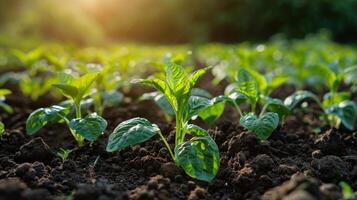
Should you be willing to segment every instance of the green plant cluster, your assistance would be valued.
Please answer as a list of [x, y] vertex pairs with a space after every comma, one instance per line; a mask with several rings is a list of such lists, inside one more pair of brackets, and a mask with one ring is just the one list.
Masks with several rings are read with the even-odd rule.
[[[27, 135], [36, 135], [43, 127], [56, 123], [65, 124], [80, 148], [87, 141], [94, 142], [103, 134], [107, 132], [107, 122], [104, 118], [107, 108], [117, 107], [124, 99], [125, 90], [137, 84], [151, 87], [157, 91], [142, 94], [139, 100], [153, 100], [164, 112], [168, 121], [175, 124], [175, 141], [168, 140], [157, 125], [139, 116], [122, 122], [110, 133], [106, 149], [109, 153], [119, 151], [130, 146], [140, 144], [156, 136], [160, 138], [167, 149], [173, 162], [193, 178], [208, 182], [212, 181], [218, 172], [220, 164], [219, 148], [208, 131], [191, 122], [199, 118], [211, 125], [221, 117], [228, 105], [237, 111], [237, 119], [232, 119], [262, 140], [267, 140], [279, 126], [284, 126], [285, 119], [302, 109], [312, 108], [324, 124], [346, 131], [356, 131], [357, 117], [356, 88], [357, 66], [357, 55], [354, 49], [336, 44], [322, 38], [311, 38], [306, 40], [290, 42], [279, 40], [264, 44], [251, 46], [246, 44], [222, 46], [212, 44], [199, 48], [197, 52], [191, 52], [185, 47], [174, 49], [167, 47], [114, 47], [109, 50], [90, 48], [72, 50], [53, 45], [37, 48], [26, 53], [22, 50], [3, 51], [2, 57], [4, 70], [0, 77], [0, 85], [16, 84], [22, 93], [35, 100], [48, 93], [57, 99], [59, 103], [48, 107], [39, 108], [31, 113], [26, 122]], [[227, 86], [224, 93], [214, 97], [206, 90], [196, 87], [200, 77], [209, 71], [215, 76], [211, 83]], [[0, 109], [9, 115], [14, 111], [5, 101], [5, 95], [11, 94], [9, 90], [3, 88], [0, 92]], [[276, 98], [274, 94], [285, 87], [290, 87], [296, 90], [285, 98]], [[57, 154], [64, 162], [70, 154], [71, 150], [64, 150]], [[192, 66], [196, 59], [210, 66], [206, 68]], [[0, 122], [0, 133], [4, 133], [4, 125]], [[18, 65], [18, 70], [8, 70]], [[151, 75], [148, 79], [143, 79], [147, 74]], [[68, 99], [61, 102], [62, 96]], [[174, 53], [165, 53], [170, 50]]]

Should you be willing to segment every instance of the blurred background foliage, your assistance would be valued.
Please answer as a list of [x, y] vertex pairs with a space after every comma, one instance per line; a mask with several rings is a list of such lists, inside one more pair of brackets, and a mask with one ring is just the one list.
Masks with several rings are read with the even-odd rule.
[[157, 43], [209, 42], [214, 41], [224, 42], [257, 41], [263, 41], [278, 33], [282, 34], [289, 38], [301, 38], [310, 33], [314, 33], [324, 29], [329, 31], [333, 39], [343, 42], [355, 42], [357, 38], [357, 0], [271, 0], [267, 1], [259, 0], [129, 0], [0, 0], [0, 44], [5, 45], [17, 38], [34, 38], [70, 42], [83, 45], [88, 44], [99, 44], [110, 43], [114, 41], [133, 41]]

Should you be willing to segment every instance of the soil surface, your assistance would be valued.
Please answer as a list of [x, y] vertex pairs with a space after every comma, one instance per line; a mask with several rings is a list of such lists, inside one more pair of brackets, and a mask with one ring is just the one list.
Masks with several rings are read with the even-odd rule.
[[[346, 181], [357, 191], [357, 132], [349, 132], [343, 129], [338, 130], [323, 126], [316, 113], [310, 110], [300, 111], [285, 120], [267, 141], [261, 141], [252, 133], [246, 131], [237, 123], [238, 117], [234, 110], [227, 108], [223, 117], [210, 127], [199, 121], [193, 122], [206, 127], [219, 146], [221, 158], [221, 166], [218, 174], [212, 183], [206, 183], [189, 178], [182, 170], [173, 164], [166, 149], [159, 137], [116, 153], [106, 153], [105, 148], [108, 135], [119, 123], [132, 117], [145, 117], [159, 126], [171, 145], [174, 143], [174, 125], [165, 121], [163, 114], [153, 102], [135, 102], [136, 97], [144, 92], [134, 88], [126, 97], [132, 99], [115, 108], [107, 108], [104, 117], [108, 122], [107, 132], [97, 142], [78, 148], [65, 124], [48, 125], [32, 138], [25, 133], [25, 123], [29, 114], [39, 106], [52, 104], [49, 97], [42, 98], [35, 104], [18, 94], [8, 97], [8, 103], [14, 106], [15, 113], [9, 116], [1, 115], [8, 129], [0, 141], [0, 200], [85, 200], [156, 199], [262, 199], [271, 200], [286, 199], [303, 200], [324, 199], [328, 200], [341, 199], [342, 193], [338, 185], [339, 181]], [[62, 149], [74, 149], [67, 160], [63, 163], [56, 153]], [[284, 87], [284, 91], [277, 91], [275, 95], [285, 97], [294, 90]]]

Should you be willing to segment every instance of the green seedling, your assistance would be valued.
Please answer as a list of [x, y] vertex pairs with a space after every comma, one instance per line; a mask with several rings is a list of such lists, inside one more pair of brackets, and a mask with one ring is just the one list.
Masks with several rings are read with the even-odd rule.
[[[183, 168], [186, 173], [190, 176], [197, 179], [210, 182], [214, 178], [218, 171], [220, 163], [219, 148], [207, 131], [195, 125], [189, 123], [190, 119], [195, 116], [203, 109], [208, 106], [209, 100], [195, 96], [191, 96], [191, 92], [198, 79], [208, 70], [206, 69], [201, 69], [192, 73], [186, 72], [184, 68], [179, 65], [172, 63], [167, 63], [165, 77], [162, 79], [145, 79], [135, 80], [134, 83], [140, 83], [154, 88], [164, 95], [168, 101], [175, 114], [176, 124], [175, 147], [173, 151], [163, 135], [157, 125], [153, 124], [146, 119], [142, 118], [135, 118], [125, 121], [118, 125], [110, 136], [106, 150], [109, 152], [119, 151], [126, 147], [138, 144], [146, 141], [158, 134], [166, 146], [172, 158], [177, 165]], [[189, 135], [189, 139], [185, 137]]]
[[63, 163], [68, 160], [68, 159], [70, 155], [71, 152], [72, 154], [73, 150], [69, 149], [60, 149], [59, 153], [58, 151], [56, 155], [61, 159], [62, 163]]
[[[257, 83], [258, 89], [261, 95], [268, 96], [269, 96], [271, 92], [278, 88], [282, 85], [288, 81], [289, 77], [285, 75], [277, 75], [269, 74], [265, 76], [261, 74], [257, 71], [251, 68], [247, 68], [243, 69], [245, 70], [255, 79]], [[238, 87], [237, 82], [229, 85], [226, 90], [231, 91]]]
[[107, 121], [95, 113], [90, 114], [85, 117], [82, 117], [81, 106], [81, 100], [91, 93], [92, 85], [98, 77], [99, 73], [90, 73], [83, 76], [79, 78], [76, 78], [68, 74], [60, 73], [60, 77], [61, 83], [53, 85], [57, 88], [60, 89], [64, 96], [71, 100], [73, 102], [75, 110], [75, 118], [71, 119], [70, 120], [67, 116], [71, 110], [65, 107], [55, 105], [48, 108], [41, 108], [36, 110], [31, 114], [27, 120], [26, 126], [27, 134], [32, 135], [38, 132], [41, 128], [49, 123], [58, 123], [65, 122], [68, 126], [70, 131], [77, 142], [79, 146], [83, 145], [84, 139], [91, 141], [94, 141], [103, 133], [107, 126]]
[[324, 112], [323, 117], [327, 123], [334, 127], [339, 128], [341, 123], [348, 129], [352, 131], [354, 130], [356, 125], [357, 119], [357, 104], [350, 100], [343, 100], [347, 97], [340, 96], [337, 99], [335, 95], [332, 101], [329, 95], [325, 95], [322, 102], [320, 100], [318, 96], [309, 91], [300, 90], [294, 93], [285, 99], [284, 103], [291, 111], [302, 102], [306, 101], [307, 99], [311, 99], [315, 101], [320, 107]]
[[357, 200], [357, 198], [353, 191], [353, 190], [349, 184], [345, 182], [344, 183], [343, 181], [339, 183], [340, 186], [342, 190], [343, 200]]
[[351, 96], [351, 92], [339, 92], [338, 89], [346, 76], [349, 74], [357, 71], [357, 66], [350, 67], [345, 69], [339, 73], [325, 66], [319, 66], [315, 68], [318, 69], [319, 73], [326, 81], [329, 92], [324, 95], [321, 102], [318, 96], [308, 91], [298, 91], [294, 93], [285, 100], [285, 105], [287, 105], [290, 109], [294, 109], [299, 103], [304, 101], [307, 99], [311, 99], [317, 102], [320, 107], [324, 112], [323, 117], [327, 123], [334, 127], [339, 128], [341, 123], [348, 129], [352, 131], [354, 130], [357, 122], [357, 106], [356, 102], [349, 100]]
[[[151, 100], [155, 102], [155, 104], [163, 110], [165, 114], [167, 121], [173, 121], [171, 120], [175, 117], [175, 113], [173, 109], [170, 104], [165, 95], [158, 91], [156, 91], [154, 92], [145, 93], [138, 99], [141, 101], [147, 100]], [[199, 98], [203, 98], [207, 99], [207, 101], [212, 98], [212, 95], [208, 92], [202, 89], [197, 88], [193, 88], [191, 91], [190, 97], [192, 98], [195, 97]]]
[[[12, 107], [5, 103], [6, 98], [4, 97], [7, 95], [11, 94], [11, 91], [7, 89], [0, 89], [0, 109], [1, 109], [10, 114], [14, 112], [13, 111]], [[1, 121], [1, 117], [0, 119], [0, 136], [2, 136], [4, 134], [5, 130], [5, 126]]]
[[95, 82], [95, 88], [98, 92], [93, 93], [92, 97], [95, 110], [95, 112], [102, 116], [105, 108], [109, 107], [113, 107], [119, 105], [123, 101], [124, 97], [122, 93], [118, 91], [118, 88], [124, 85], [125, 82], [117, 71], [114, 67], [115, 66], [110, 64], [103, 66], [99, 64], [80, 64], [76, 66], [80, 69], [79, 70], [86, 73], [91, 72], [99, 71], [101, 72]]
[[[265, 140], [269, 138], [272, 133], [277, 127], [279, 123], [279, 120], [290, 113], [290, 111], [288, 107], [284, 105], [283, 101], [263, 95], [255, 78], [251, 73], [244, 69], [241, 69], [238, 73], [237, 82], [228, 86], [226, 90], [226, 94], [223, 96], [219, 96], [211, 100], [211, 105], [205, 109], [199, 114], [202, 119], [212, 121], [218, 118], [223, 112], [226, 103], [234, 107], [240, 115], [240, 124], [248, 130], [254, 132], [260, 139]], [[244, 103], [248, 103], [250, 105], [248, 112], [243, 112], [239, 106]], [[260, 104], [262, 108], [258, 114], [257, 112], [257, 106]], [[269, 90], [263, 90], [266, 92]]]

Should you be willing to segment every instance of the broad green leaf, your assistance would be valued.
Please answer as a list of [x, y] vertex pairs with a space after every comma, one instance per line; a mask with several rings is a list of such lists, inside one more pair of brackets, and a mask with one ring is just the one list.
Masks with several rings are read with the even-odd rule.
[[69, 85], [73, 85], [73, 84], [75, 80], [75, 76], [74, 78], [71, 74], [63, 73], [65, 72], [60, 72], [58, 76], [59, 78], [60, 83], [62, 84]]
[[190, 96], [185, 108], [185, 116], [186, 114], [185, 120], [188, 121], [193, 117], [197, 116], [198, 114], [208, 106], [210, 105], [210, 100], [206, 98], [202, 97], [194, 96]]
[[240, 124], [250, 131], [251, 131], [257, 134], [258, 138], [265, 140], [269, 138], [273, 131], [277, 128], [279, 121], [279, 115], [275, 113], [271, 112], [267, 112], [262, 115], [262, 116], [258, 118], [255, 114], [251, 113], [248, 114], [243, 116], [240, 120]]
[[204, 181], [211, 182], [214, 178], [219, 170], [220, 162], [219, 150], [218, 147], [214, 141], [210, 136], [205, 136], [203, 137], [194, 137], [188, 141], [180, 144], [175, 148], [175, 155], [177, 164], [181, 166], [188, 175], [196, 179]]
[[258, 72], [250, 68], [246, 68], [243, 70], [246, 70], [256, 81], [258, 85], [259, 90], [261, 93], [265, 93], [266, 89], [267, 91], [268, 84], [266, 78]]
[[78, 134], [82, 136], [86, 139], [90, 141], [95, 141], [101, 135], [102, 135], [105, 130], [107, 126], [107, 124], [106, 120], [95, 113], [93, 113], [83, 118], [79, 118], [73, 119], [70, 121], [68, 125], [69, 125], [70, 129], [74, 130], [76, 134]]
[[106, 149], [107, 152], [111, 152], [118, 151], [129, 146], [138, 144], [144, 142], [148, 140], [158, 133], [160, 130], [156, 124], [153, 124], [146, 119], [142, 118], [134, 118], [120, 123], [110, 135], [108, 141]]
[[4, 134], [5, 130], [5, 126], [0, 120], [0, 136], [2, 136]]
[[341, 102], [349, 99], [351, 95], [349, 92], [336, 92], [332, 93], [330, 92], [324, 95], [322, 104], [324, 108], [328, 108], [334, 104], [342, 103]]
[[199, 117], [205, 121], [205, 122], [212, 123], [216, 120], [223, 114], [225, 106], [225, 102], [226, 102], [228, 98], [224, 96], [219, 96], [212, 99], [211, 98], [209, 105], [201, 111], [199, 113]]
[[79, 100], [83, 98], [89, 94], [92, 84], [95, 82], [98, 77], [99, 77], [100, 73], [96, 72], [94, 73], [89, 73], [84, 75], [80, 77], [74, 81], [72, 86], [76, 87], [78, 89], [78, 93], [77, 100]]
[[174, 93], [173, 92], [165, 82], [159, 79], [136, 79], [131, 82], [133, 83], [138, 83], [152, 87], [158, 90], [163, 94], [164, 94], [167, 99], [174, 110], [176, 113], [177, 109], [177, 101]]
[[26, 130], [28, 135], [32, 135], [34, 134], [40, 129], [49, 123], [56, 123], [63, 119], [63, 117], [67, 115], [69, 111], [69, 110], [60, 106], [55, 105], [48, 108], [42, 108], [38, 109], [31, 113], [26, 122]]
[[176, 93], [182, 90], [187, 83], [189, 74], [186, 72], [184, 68], [177, 64], [171, 62], [167, 64], [166, 69], [166, 82], [171, 89], [172, 90]]
[[241, 69], [238, 74], [238, 92], [243, 94], [247, 96], [251, 102], [253, 104], [255, 104], [257, 102], [258, 98], [258, 86], [257, 82], [251, 74], [247, 71], [243, 69]]
[[291, 110], [292, 110], [301, 102], [306, 100], [307, 99], [311, 99], [315, 101], [320, 104], [320, 101], [316, 95], [311, 92], [302, 90], [298, 91], [297, 91], [291, 95], [287, 97], [284, 101], [285, 106], [286, 106]]
[[73, 86], [64, 84], [54, 84], [53, 86], [59, 89], [60, 89], [64, 96], [66, 96], [68, 98], [75, 99], [77, 96], [79, 92], [77, 88]]
[[279, 99], [268, 97], [269, 96], [260, 95], [260, 101], [261, 101], [263, 105], [267, 106], [268, 110], [279, 114], [279, 118], [280, 117], [286, 116], [290, 114], [290, 109]]
[[76, 102], [78, 103], [83, 98], [87, 96], [90, 91], [92, 85], [99, 76], [101, 74], [96, 72], [97, 73], [89, 73], [82, 76], [76, 79], [72, 75], [64, 73], [60, 73], [59, 75], [60, 83], [58, 84], [54, 84], [55, 87], [59, 88], [66, 97], [71, 98]]
[[333, 105], [326, 109], [326, 113], [334, 115], [338, 117], [341, 121], [344, 126], [350, 130], [354, 131], [357, 121], [357, 107], [356, 103], [352, 101], [347, 100], [340, 103], [339, 104]]
[[196, 125], [192, 124], [188, 124], [186, 128], [187, 133], [189, 134], [197, 137], [206, 136], [208, 135], [207, 131]]

